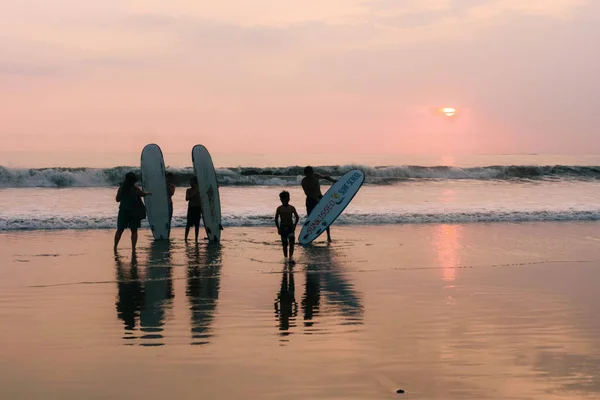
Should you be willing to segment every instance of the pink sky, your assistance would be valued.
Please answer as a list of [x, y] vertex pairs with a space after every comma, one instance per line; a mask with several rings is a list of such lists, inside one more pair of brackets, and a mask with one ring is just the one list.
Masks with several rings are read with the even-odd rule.
[[[224, 0], [104, 0], [98, 3], [76, 0], [5, 0], [0, 3], [0, 150], [136, 151], [149, 142], [156, 142], [166, 151], [188, 151], [194, 143], [203, 143], [213, 152], [246, 152], [493, 153], [600, 153], [600, 101], [600, 54], [595, 50], [600, 32], [600, 2], [588, 0], [339, 0], [320, 1]], [[432, 107], [455, 106], [460, 112], [453, 120], [432, 112]]]

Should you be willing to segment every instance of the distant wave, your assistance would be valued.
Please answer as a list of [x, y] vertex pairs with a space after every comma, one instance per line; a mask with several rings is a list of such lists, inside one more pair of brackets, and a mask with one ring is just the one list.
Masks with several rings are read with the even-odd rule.
[[[336, 165], [315, 167], [320, 173], [333, 176], [340, 176], [351, 169], [358, 168], [366, 174], [366, 184], [384, 185], [402, 181], [421, 180], [461, 180], [465, 179], [476, 180], [600, 180], [600, 166], [567, 166], [563, 165], [545, 166], [528, 166], [524, 165], [463, 168], [447, 166], [387, 166], [373, 167], [362, 165]], [[0, 166], [0, 187], [96, 187], [117, 186], [127, 172], [132, 171], [139, 174], [139, 168], [123, 166], [102, 169], [88, 168], [51, 168], [21, 169], [9, 168]], [[303, 173], [303, 167], [297, 166], [288, 167], [256, 168], [251, 167], [219, 168], [217, 174], [220, 185], [225, 186], [290, 186], [299, 184]], [[192, 168], [166, 168], [174, 173], [177, 185], [186, 185], [194, 174]]]
[[[433, 213], [418, 213], [344, 214], [336, 220], [335, 225], [374, 225], [442, 223], [446, 224], [461, 223], [495, 222], [570, 221], [600, 221], [600, 210], [530, 211], [515, 211], [463, 212]], [[0, 218], [0, 231], [33, 230], [77, 230], [100, 229], [114, 229], [116, 225], [116, 217], [79, 216], [66, 218], [57, 216], [40, 218], [34, 217], [9, 217]], [[225, 228], [234, 226], [241, 227], [273, 226], [273, 215], [259, 215], [225, 214], [223, 218], [223, 224]], [[185, 219], [181, 215], [173, 218], [173, 227], [185, 227]], [[141, 225], [147, 229], [147, 219]], [[305, 220], [301, 218], [300, 224]]]

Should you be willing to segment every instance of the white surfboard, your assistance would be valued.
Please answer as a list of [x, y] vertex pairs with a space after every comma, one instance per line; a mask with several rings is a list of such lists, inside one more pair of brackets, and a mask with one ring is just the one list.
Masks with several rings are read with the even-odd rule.
[[164, 162], [162, 152], [158, 145], [154, 144], [149, 144], [142, 150], [141, 161], [142, 186], [144, 191], [153, 193], [152, 195], [144, 198], [146, 207], [147, 217], [154, 239], [161, 240], [165, 240], [169, 238], [170, 232], [169, 207], [167, 187]]
[[210, 154], [204, 146], [200, 145], [195, 145], [192, 150], [192, 158], [195, 174], [197, 178], [201, 198], [203, 219], [205, 228], [209, 241], [220, 241], [220, 237], [222, 228], [221, 221], [221, 208], [218, 185], [214, 166]]
[[302, 227], [299, 237], [299, 243], [304, 245], [312, 242], [332, 224], [344, 210], [354, 197], [364, 182], [365, 176], [360, 170], [351, 170], [338, 179], [329, 189], [311, 212]]

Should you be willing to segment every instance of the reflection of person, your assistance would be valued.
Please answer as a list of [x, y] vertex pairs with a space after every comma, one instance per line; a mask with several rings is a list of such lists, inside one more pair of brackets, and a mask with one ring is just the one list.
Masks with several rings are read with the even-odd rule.
[[332, 249], [328, 247], [312, 247], [305, 249], [308, 260], [306, 267], [306, 291], [302, 301], [302, 308], [304, 316], [304, 325], [308, 327], [313, 324], [312, 320], [319, 314], [320, 305], [323, 300], [336, 307], [344, 318], [354, 324], [362, 324], [363, 308], [361, 297], [356, 291], [351, 281], [337, 260]]
[[279, 321], [279, 331], [285, 331], [280, 334], [287, 335], [290, 327], [290, 318], [293, 322], [298, 313], [298, 306], [295, 297], [295, 288], [293, 271], [286, 268], [283, 272], [281, 286], [274, 305], [275, 313]]
[[123, 182], [119, 188], [116, 197], [116, 201], [120, 203], [117, 221], [117, 230], [114, 239], [114, 249], [116, 252], [118, 244], [125, 229], [129, 228], [131, 232], [132, 251], [135, 251], [138, 237], [138, 229], [141, 224], [141, 219], [145, 218], [145, 212], [143, 203], [141, 198], [152, 194], [149, 192], [145, 192], [135, 185], [137, 178], [134, 172], [127, 173]]
[[188, 298], [190, 309], [192, 345], [199, 345], [208, 344], [212, 335], [211, 326], [213, 320], [219, 294], [221, 261], [220, 247], [210, 243], [206, 246], [204, 257], [201, 258], [201, 253], [198, 244], [191, 246], [186, 246], [186, 252], [188, 257], [187, 284], [186, 294]]
[[201, 201], [197, 179], [195, 176], [190, 179], [191, 188], [186, 190], [186, 200], [188, 203], [187, 219], [185, 231], [185, 240], [188, 241], [189, 230], [193, 225], [195, 229], [195, 241], [198, 242], [199, 231], [201, 216], [202, 216]]
[[[306, 203], [307, 217], [318, 203], [323, 196], [321, 192], [320, 181], [322, 179], [329, 181], [333, 183], [336, 182], [332, 177], [316, 174], [311, 166], [307, 166], [304, 170], [305, 177], [301, 180], [302, 187], [306, 196]], [[329, 226], [326, 231], [327, 233], [327, 238], [328, 242], [331, 242], [330, 229]]]
[[321, 275], [318, 271], [311, 270], [310, 264], [306, 270], [305, 287], [305, 295], [304, 295], [301, 303], [303, 312], [304, 326], [309, 327], [314, 324], [313, 319], [315, 317], [319, 314], [320, 303]]
[[136, 320], [140, 314], [141, 307], [143, 303], [143, 289], [139, 277], [136, 254], [133, 252], [129, 269], [126, 268], [120, 256], [115, 256], [116, 268], [116, 277], [118, 289], [118, 293], [117, 300], [115, 304], [118, 317], [124, 322], [126, 334], [130, 334], [136, 328]]
[[176, 186], [174, 183], [174, 175], [172, 172], [168, 172], [167, 174], [166, 172], [167, 192], [168, 196], [169, 212], [169, 222], [170, 224], [172, 219], [173, 213], [173, 196], [175, 192], [176, 188]]
[[290, 198], [289, 192], [284, 191], [279, 194], [282, 205], [277, 208], [275, 218], [275, 223], [282, 242], [284, 257], [288, 258], [288, 244], [289, 246], [289, 260], [292, 262], [295, 240], [295, 231], [299, 218], [298, 214], [294, 206], [289, 204]]

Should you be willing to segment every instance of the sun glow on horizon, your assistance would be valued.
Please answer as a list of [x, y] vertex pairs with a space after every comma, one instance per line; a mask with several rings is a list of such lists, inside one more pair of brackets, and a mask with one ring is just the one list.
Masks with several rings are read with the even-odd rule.
[[448, 117], [453, 117], [455, 114], [456, 116], [456, 109], [451, 107], [444, 107], [442, 110], [443, 113]]

